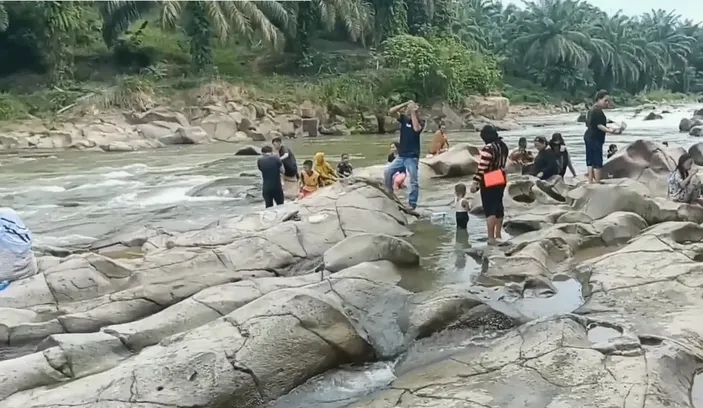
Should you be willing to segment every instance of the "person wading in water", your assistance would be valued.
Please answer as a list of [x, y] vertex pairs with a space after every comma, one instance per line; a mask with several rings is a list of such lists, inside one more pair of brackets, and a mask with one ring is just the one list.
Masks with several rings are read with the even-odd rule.
[[474, 193], [480, 189], [480, 194], [487, 225], [488, 245], [497, 245], [501, 243], [501, 237], [504, 214], [503, 196], [507, 181], [504, 169], [508, 158], [508, 147], [499, 136], [495, 127], [486, 124], [480, 132], [480, 136], [485, 144], [480, 153], [479, 165], [471, 187], [471, 192]]
[[257, 166], [262, 175], [262, 193], [265, 203], [266, 208], [272, 207], [274, 203], [281, 206], [284, 202], [284, 194], [280, 175], [284, 173], [284, 167], [279, 157], [273, 154], [273, 148], [270, 146], [263, 146], [261, 150], [263, 155], [257, 160]]

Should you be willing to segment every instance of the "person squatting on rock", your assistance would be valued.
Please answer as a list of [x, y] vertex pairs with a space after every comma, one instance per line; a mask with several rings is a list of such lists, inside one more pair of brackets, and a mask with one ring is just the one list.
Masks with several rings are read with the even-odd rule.
[[534, 145], [538, 152], [535, 158], [533, 171], [535, 176], [543, 180], [547, 180], [553, 176], [559, 174], [559, 165], [555, 154], [552, 150], [548, 148], [548, 143], [546, 138], [542, 136], [539, 136], [534, 139]]
[[553, 134], [551, 139], [549, 142], [549, 148], [555, 155], [557, 160], [559, 171], [558, 173], [563, 179], [565, 175], [568, 167], [573, 177], [575, 177], [576, 173], [571, 161], [569, 153], [566, 147], [565, 142], [561, 134], [557, 132]]
[[[398, 146], [398, 155], [389, 165], [385, 171], [384, 176], [384, 183], [389, 190], [393, 193], [393, 177], [397, 172], [406, 171], [410, 179], [410, 191], [408, 197], [410, 209], [415, 209], [417, 205], [419, 194], [419, 182], [418, 178], [419, 164], [419, 158], [421, 149], [420, 144], [420, 135], [424, 127], [424, 121], [421, 121], [419, 113], [419, 107], [414, 101], [408, 101], [404, 103], [393, 107], [389, 111], [389, 115], [397, 118], [400, 124], [400, 136]], [[405, 108], [405, 114], [399, 113]]]
[[508, 148], [497, 132], [496, 128], [490, 125], [485, 125], [480, 132], [480, 136], [485, 144], [480, 153], [479, 165], [471, 187], [471, 192], [475, 193], [479, 189], [487, 225], [488, 245], [494, 245], [500, 244], [504, 214], [503, 196], [507, 181], [504, 169], [508, 158]]
[[7, 208], [0, 208], [0, 282], [3, 288], [7, 287], [7, 283], [26, 278], [35, 275], [38, 270], [36, 260], [32, 248], [32, 236], [31, 232], [13, 209]]
[[288, 178], [295, 178], [299, 177], [297, 162], [295, 156], [291, 150], [287, 147], [283, 145], [282, 139], [279, 137], [275, 137], [277, 138], [272, 139], [272, 144], [273, 148], [279, 157], [284, 167], [284, 171], [283, 175]]
[[303, 164], [303, 170], [300, 175], [300, 191], [298, 197], [300, 198], [304, 198], [313, 193], [316, 192], [321, 185], [321, 181], [319, 173], [313, 170], [313, 164], [312, 160], [305, 160]]
[[609, 159], [616, 154], [618, 149], [616, 144], [610, 144], [607, 153], [607, 158]]
[[606, 133], [617, 135], [621, 133], [621, 129], [613, 130], [607, 127], [608, 121], [603, 110], [612, 107], [611, 99], [607, 91], [599, 90], [596, 95], [594, 104], [587, 113], [586, 120], [587, 129], [584, 136], [585, 149], [589, 183], [600, 182], [601, 174], [601, 169], [603, 165], [603, 148]]
[[284, 165], [278, 155], [273, 154], [273, 148], [270, 146], [263, 146], [261, 150], [263, 155], [257, 161], [257, 166], [261, 173], [262, 177], [262, 193], [266, 208], [272, 207], [274, 204], [279, 205], [284, 204], [284, 194], [281, 179], [281, 175], [285, 173]]
[[[404, 183], [406, 179], [406, 172], [404, 168], [396, 173], [392, 176], [392, 179], [394, 190], [399, 190], [405, 187]], [[392, 142], [390, 146], [390, 152], [387, 159], [387, 163], [392, 163], [398, 156], [398, 142]]]
[[693, 165], [693, 160], [690, 154], [685, 153], [680, 156], [675, 169], [668, 178], [668, 196], [672, 201], [682, 203], [703, 205], [703, 198], [701, 198], [701, 184], [700, 180], [697, 176], [698, 169], [692, 169]]
[[314, 165], [313, 169], [319, 174], [320, 182], [320, 186], [325, 186], [330, 185], [337, 181], [338, 177], [336, 172], [332, 166], [327, 162], [325, 157], [325, 153], [321, 152], [317, 152], [314, 156]]
[[466, 230], [468, 225], [469, 217], [469, 212], [471, 208], [471, 203], [470, 199], [466, 197], [467, 189], [465, 184], [461, 183], [455, 185], [455, 191], [454, 206], [455, 210], [456, 226], [458, 230]]
[[346, 178], [352, 176], [353, 172], [353, 168], [350, 162], [350, 155], [345, 153], [341, 155], [341, 160], [337, 166], [337, 173], [340, 178]]

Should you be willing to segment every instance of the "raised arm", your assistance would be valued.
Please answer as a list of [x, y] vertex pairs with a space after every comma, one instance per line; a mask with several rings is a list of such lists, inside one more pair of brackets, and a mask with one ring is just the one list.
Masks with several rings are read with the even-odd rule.
[[412, 109], [411, 114], [410, 113], [413, 130], [418, 133], [422, 131], [423, 127], [417, 115], [416, 109]]
[[400, 115], [400, 111], [405, 108], [410, 104], [414, 102], [410, 100], [398, 105], [394, 106], [389, 110], [388, 114], [393, 117], [397, 119]]

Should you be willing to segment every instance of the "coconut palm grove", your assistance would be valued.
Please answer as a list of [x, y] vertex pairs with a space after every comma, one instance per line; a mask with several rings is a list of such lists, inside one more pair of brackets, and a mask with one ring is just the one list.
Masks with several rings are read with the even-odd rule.
[[[526, 2], [520, 7], [489, 0], [314, 0], [307, 2], [274, 1], [188, 2], [168, 1], [130, 1], [82, 2], [64, 1], [0, 2], [0, 118], [11, 118], [17, 113], [56, 109], [97, 88], [125, 84], [138, 88], [186, 87], [197, 79], [215, 76], [245, 83], [263, 82], [275, 85], [271, 92], [287, 93], [293, 88], [312, 89], [319, 98], [347, 98], [351, 104], [384, 104], [392, 95], [405, 94], [419, 101], [442, 100], [456, 102], [468, 95], [501, 91], [511, 98], [528, 88], [538, 103], [544, 94], [577, 101], [603, 87], [623, 96], [659, 91], [690, 94], [703, 92], [703, 27], [672, 10], [652, 10], [638, 16], [610, 15], [584, 1], [548, 0]], [[31, 86], [23, 86], [21, 78], [32, 74]]]

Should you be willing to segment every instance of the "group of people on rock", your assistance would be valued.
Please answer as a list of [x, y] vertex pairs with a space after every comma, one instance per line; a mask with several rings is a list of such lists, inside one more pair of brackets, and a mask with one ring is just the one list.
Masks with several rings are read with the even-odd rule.
[[[507, 185], [506, 164], [510, 161], [520, 165], [522, 174], [530, 174], [545, 180], [557, 175], [564, 177], [568, 171], [575, 177], [576, 173], [562, 133], [554, 133], [549, 140], [543, 136], [536, 137], [533, 142], [537, 153], [533, 154], [527, 146], [527, 139], [523, 137], [519, 139], [517, 148], [511, 151], [492, 125], [485, 125], [479, 133], [484, 145], [480, 152], [478, 168], [468, 189], [462, 182], [455, 186], [454, 208], [456, 212], [456, 224], [458, 229], [466, 230], [472, 203], [466, 192], [479, 192], [486, 222], [489, 245], [500, 244], [503, 221], [505, 213], [503, 202], [504, 191]], [[347, 154], [343, 154], [336, 170], [326, 161], [324, 153], [320, 152], [315, 155], [314, 160], [306, 160], [303, 164], [304, 170], [298, 174], [293, 153], [283, 145], [280, 139], [274, 139], [271, 146], [265, 146], [258, 165], [264, 179], [264, 197], [267, 207], [284, 202], [280, 176], [297, 177], [300, 181], [300, 197], [305, 197], [315, 192], [318, 188], [352, 175], [353, 169]], [[403, 188], [406, 183], [409, 187], [408, 198], [409, 208], [414, 210], [417, 206], [419, 195], [418, 169], [421, 152], [421, 135], [427, 123], [421, 119], [419, 105], [411, 100], [391, 108], [388, 113], [399, 121], [399, 140], [391, 144], [384, 176], [384, 184], [391, 191]], [[600, 183], [603, 162], [603, 150], [606, 134], [620, 135], [624, 127], [609, 127], [604, 111], [613, 105], [608, 92], [601, 90], [596, 95], [595, 102], [586, 115], [586, 130], [584, 134], [588, 183]], [[678, 162], [676, 169], [669, 178], [669, 196], [673, 201], [703, 203], [703, 191], [690, 155], [684, 153]], [[442, 123], [430, 142], [427, 157], [440, 154], [448, 150], [449, 146], [445, 127]], [[617, 152], [617, 145], [611, 144], [607, 151], [607, 157], [611, 159]]]
[[304, 160], [303, 165], [303, 170], [299, 172], [297, 162], [293, 153], [288, 147], [284, 146], [281, 138], [274, 138], [270, 145], [263, 146], [261, 150], [262, 155], [257, 162], [257, 166], [262, 176], [262, 193], [266, 208], [283, 204], [285, 200], [283, 187], [286, 179], [298, 182], [299, 191], [298, 198], [304, 198], [316, 192], [319, 188], [332, 184], [340, 179], [351, 176], [353, 172], [353, 167], [350, 162], [350, 156], [343, 153], [336, 169], [327, 161], [324, 152], [319, 152], [314, 155], [313, 160]]

